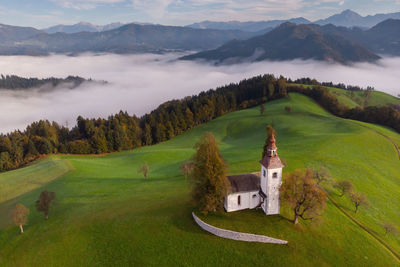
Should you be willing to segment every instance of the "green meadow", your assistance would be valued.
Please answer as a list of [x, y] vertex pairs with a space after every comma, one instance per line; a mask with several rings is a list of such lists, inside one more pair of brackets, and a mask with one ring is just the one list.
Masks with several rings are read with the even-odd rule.
[[[260, 116], [258, 107], [227, 114], [161, 144], [103, 156], [50, 156], [22, 169], [0, 174], [0, 266], [196, 266], [288, 266], [399, 266], [400, 236], [384, 235], [383, 222], [391, 222], [400, 229], [400, 162], [394, 145], [388, 138], [400, 146], [400, 135], [387, 128], [335, 117], [324, 110], [309, 98], [299, 94], [292, 94], [287, 98], [267, 103], [264, 116]], [[235, 174], [259, 171], [259, 161], [266, 136], [265, 129], [266, 124], [273, 124], [277, 132], [278, 155], [287, 163], [284, 175], [296, 169], [314, 168], [323, 165], [328, 169], [335, 180], [347, 179], [353, 182], [356, 190], [368, 196], [369, 206], [361, 207], [357, 215], [348, 197], [339, 197], [339, 193], [328, 183], [323, 185], [330, 196], [323, 216], [312, 222], [308, 221], [293, 225], [291, 211], [283, 207], [281, 216], [265, 216], [260, 209], [230, 213], [223, 212], [200, 217], [210, 224], [232, 230], [267, 235], [289, 241], [288, 245], [252, 243], [221, 239], [202, 230], [194, 222], [191, 216], [192, 209], [189, 184], [179, 172], [179, 165], [194, 153], [193, 146], [206, 131], [212, 132], [218, 140], [221, 153], [229, 165], [229, 173]], [[47, 221], [35, 210], [34, 203], [44, 189], [56, 192], [57, 198]], [[10, 210], [18, 202], [30, 207], [29, 221], [22, 236], [9, 217]], [[150, 167], [149, 178], [145, 179], [137, 170], [146, 161]], [[287, 113], [283, 108], [290, 105], [293, 112]]]

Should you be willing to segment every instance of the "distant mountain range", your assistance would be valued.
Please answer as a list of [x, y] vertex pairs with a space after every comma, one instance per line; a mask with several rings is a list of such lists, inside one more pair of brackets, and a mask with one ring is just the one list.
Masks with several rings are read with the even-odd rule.
[[296, 24], [310, 24], [308, 23], [323, 25], [332, 24], [336, 26], [370, 28], [387, 19], [400, 19], [400, 12], [394, 13], [370, 15], [364, 17], [351, 10], [346, 10], [338, 14], [336, 14], [325, 19], [318, 20], [313, 22], [301, 17], [284, 20], [256, 21], [241, 22], [235, 21], [224, 22], [210, 21], [205, 21], [188, 25], [188, 27], [207, 29], [220, 29], [222, 30], [227, 29], [234, 30], [234, 29], [246, 31], [257, 31], [268, 28], [274, 28], [285, 22], [290, 22]]
[[346, 10], [341, 13], [331, 16], [325, 19], [320, 20], [313, 22], [316, 24], [323, 25], [332, 24], [337, 26], [352, 27], [370, 28], [388, 19], [400, 19], [400, 12], [394, 13], [383, 14], [369, 15], [364, 17], [355, 12], [351, 10]]
[[399, 13], [362, 17], [349, 10], [313, 24], [303, 18], [296, 18], [282, 24], [282, 20], [255, 22], [206, 22], [193, 24], [189, 27], [167, 26], [151, 24], [125, 24], [115, 23], [103, 26], [99, 26], [88, 23], [80, 23], [73, 25], [59, 25], [42, 31], [29, 27], [19, 27], [0, 24], [0, 55], [46, 55], [53, 53], [77, 54], [85, 52], [130, 53], [161, 53], [175, 51], [204, 51], [193, 55], [185, 57], [185, 59], [207, 59], [219, 62], [232, 62], [245, 60], [256, 61], [265, 59], [280, 60], [293, 59], [297, 58], [336, 61], [344, 63], [363, 61], [373, 61], [379, 58], [378, 54], [384, 54], [400, 56], [400, 20], [392, 19], [387, 19], [371, 28], [336, 26], [328, 22], [341, 23], [345, 25], [366, 25], [387, 17], [392, 17]]
[[[116, 29], [100, 32], [82, 32], [69, 34], [65, 33], [59, 33], [49, 34], [38, 31], [32, 28], [15, 29], [13, 26], [2, 25], [0, 29], [4, 31], [6, 35], [10, 33], [8, 38], [0, 39], [0, 54], [5, 55], [13, 54], [44, 55], [50, 53], [70, 53], [93, 52], [128, 53], [158, 53], [172, 51], [206, 50], [215, 48], [233, 39], [238, 39], [242, 40], [247, 39], [256, 35], [256, 33], [247, 32], [235, 30], [228, 30], [224, 31], [220, 30], [196, 29], [185, 27], [154, 25], [148, 25], [128, 24]], [[22, 37], [17, 38], [19, 32]]]
[[118, 28], [124, 25], [125, 24], [119, 23], [121, 22], [111, 23], [103, 26], [97, 25], [92, 24], [87, 22], [82, 22], [72, 25], [58, 25], [54, 26], [44, 29], [40, 30], [46, 33], [51, 34], [59, 32], [68, 33], [89, 32], [99, 32], [111, 30]]
[[255, 21], [241, 22], [237, 21], [221, 22], [205, 21], [188, 25], [186, 26], [189, 27], [199, 29], [209, 29], [230, 30], [240, 30], [244, 31], [255, 32], [264, 30], [268, 29], [272, 29], [286, 22], [290, 22], [296, 24], [307, 24], [311, 22], [304, 18], [300, 17], [286, 20], [279, 20], [259, 21]]
[[333, 61], [342, 63], [367, 61], [370, 62], [378, 59], [380, 57], [356, 42], [341, 35], [325, 32], [323, 27], [315, 24], [307, 24], [298, 25], [291, 23], [284, 23], [270, 32], [250, 39], [241, 41], [237, 40], [232, 41], [214, 50], [206, 51], [183, 57], [182, 59], [189, 60], [199, 59], [210, 60], [220, 63], [234, 63], [246, 61], [278, 60], [305, 59], [311, 59], [329, 61]]

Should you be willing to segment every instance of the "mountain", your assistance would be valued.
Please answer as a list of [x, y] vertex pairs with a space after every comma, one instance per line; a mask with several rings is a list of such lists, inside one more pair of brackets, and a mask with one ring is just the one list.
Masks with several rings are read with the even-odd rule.
[[214, 50], [206, 51], [184, 57], [181, 59], [190, 60], [199, 59], [212, 60], [218, 63], [232, 63], [244, 61], [278, 60], [309, 59], [333, 61], [342, 63], [357, 62], [361, 62], [365, 61], [370, 62], [379, 59], [377, 55], [355, 42], [342, 36], [325, 33], [322, 27], [317, 25], [297, 25], [290, 23], [285, 23], [277, 28], [266, 34], [243, 41], [235, 40], [228, 43]]
[[304, 18], [300, 17], [286, 20], [280, 20], [258, 21], [250, 21], [246, 22], [234, 21], [225, 22], [209, 21], [205, 21], [188, 25], [186, 26], [189, 27], [199, 29], [208, 29], [231, 30], [239, 30], [253, 32], [261, 31], [267, 29], [273, 29], [281, 24], [286, 22], [290, 22], [296, 24], [306, 24], [311, 22]]
[[16, 41], [20, 41], [41, 33], [40, 31], [34, 28], [30, 27], [23, 27], [13, 26], [2, 24], [0, 24], [0, 45], [4, 44], [8, 44], [12, 43]]
[[89, 32], [98, 32], [110, 30], [118, 28], [124, 25], [125, 24], [120, 23], [120, 22], [108, 24], [103, 26], [97, 25], [92, 24], [87, 22], [82, 22], [72, 25], [58, 25], [54, 26], [44, 29], [41, 30], [46, 33], [51, 34], [59, 32], [68, 33]]
[[339, 14], [336, 14], [325, 19], [319, 20], [313, 23], [321, 25], [332, 24], [338, 26], [351, 27], [355, 27], [370, 28], [374, 26], [379, 23], [388, 19], [400, 19], [400, 12], [394, 13], [383, 14], [369, 15], [364, 17], [353, 11], [348, 9]]
[[390, 19], [385, 21], [378, 24], [364, 33], [366, 37], [362, 41], [364, 45], [377, 52], [377, 53], [400, 56], [400, 20]]
[[[47, 34], [43, 33], [36, 35], [14, 44], [12, 47], [15, 55], [20, 50], [22, 55], [27, 47], [34, 50], [34, 53], [68, 53], [93, 52], [130, 53], [145, 53], [149, 52], [154, 53], [170, 51], [197, 50], [213, 49], [233, 39], [247, 39], [257, 34], [235, 30], [225, 30], [195, 29], [187, 27], [182, 27], [155, 25], [150, 25], [128, 24], [113, 30], [101, 32], [82, 32], [70, 34], [64, 33]], [[8, 53], [8, 50], [0, 47], [0, 54]]]

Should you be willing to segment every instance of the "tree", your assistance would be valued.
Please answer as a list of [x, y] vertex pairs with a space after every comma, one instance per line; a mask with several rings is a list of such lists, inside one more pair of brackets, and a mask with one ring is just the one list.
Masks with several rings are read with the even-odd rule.
[[287, 113], [291, 113], [291, 106], [285, 106], [285, 110]]
[[355, 213], [357, 213], [359, 207], [362, 206], [366, 206], [367, 204], [367, 200], [366, 196], [360, 193], [356, 192], [352, 192], [350, 195], [350, 199], [354, 205], [355, 207]]
[[28, 219], [28, 215], [30, 211], [28, 208], [21, 204], [16, 204], [15, 208], [12, 213], [12, 217], [15, 224], [20, 227], [20, 230], [21, 234], [24, 232], [23, 225], [26, 225]]
[[265, 104], [261, 104], [260, 107], [260, 114], [261, 116], [264, 115], [265, 111]]
[[273, 127], [271, 125], [267, 125], [266, 128], [267, 138], [266, 138], [263, 150], [262, 157], [263, 159], [267, 154], [267, 148], [269, 144], [269, 140], [274, 134], [275, 136], [275, 131]]
[[280, 188], [281, 200], [294, 210], [294, 216], [293, 223], [297, 225], [299, 217], [305, 220], [312, 220], [316, 216], [320, 215], [325, 207], [327, 197], [326, 192], [321, 189], [312, 179], [312, 171], [308, 168], [305, 173], [304, 173], [299, 170], [297, 170], [289, 175], [284, 181], [284, 182]]
[[148, 164], [146, 163], [142, 165], [142, 166], [138, 171], [138, 173], [142, 173], [144, 176], [144, 178], [147, 178], [148, 173], [150, 169]]
[[56, 198], [56, 194], [53, 192], [51, 192], [46, 190], [42, 192], [41, 193], [38, 200], [36, 202], [36, 207], [37, 211], [45, 213], [44, 214], [46, 219], [48, 219], [49, 213], [49, 212], [51, 205], [55, 199]]
[[205, 214], [223, 209], [223, 205], [224, 199], [230, 187], [229, 181], [226, 177], [227, 169], [226, 171], [227, 166], [219, 152], [217, 143], [212, 133], [206, 132], [202, 138], [198, 141], [194, 147], [197, 151], [192, 159], [193, 165], [193, 171], [191, 177], [193, 202], [203, 214]]
[[318, 185], [322, 182], [326, 181], [330, 181], [332, 179], [331, 176], [326, 168], [322, 166], [321, 165], [318, 169], [314, 170], [313, 171], [313, 178], [316, 182], [317, 186]]
[[341, 181], [337, 182], [333, 186], [341, 191], [341, 193], [340, 197], [344, 196], [346, 194], [350, 194], [353, 190], [353, 185], [350, 181], [346, 180]]
[[181, 171], [182, 175], [184, 175], [186, 179], [190, 177], [193, 171], [194, 167], [194, 163], [191, 161], [185, 161], [187, 162], [183, 162], [180, 167], [180, 173]]
[[396, 235], [398, 232], [398, 230], [396, 226], [389, 222], [387, 222], [382, 225], [382, 227], [383, 227], [385, 231], [385, 235], [390, 234]]

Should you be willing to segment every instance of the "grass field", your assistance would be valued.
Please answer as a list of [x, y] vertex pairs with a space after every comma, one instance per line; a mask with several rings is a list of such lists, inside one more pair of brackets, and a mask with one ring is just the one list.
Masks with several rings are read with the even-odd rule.
[[[372, 91], [370, 96], [368, 100], [368, 98], [365, 91], [352, 91], [341, 89], [330, 87], [326, 87], [331, 94], [335, 95], [340, 103], [344, 104], [350, 108], [372, 106], [385, 106], [391, 104], [400, 105], [400, 98], [378, 91]], [[311, 88], [312, 86], [310, 85], [300, 85], [304, 87]]]
[[[382, 127], [338, 118], [329, 114], [307, 97], [291, 93], [289, 98], [266, 103], [266, 115], [260, 117], [258, 107], [228, 114], [185, 133], [165, 143], [101, 157], [81, 156], [52, 156], [33, 165], [16, 171], [0, 174], [0, 182], [7, 182], [7, 197], [0, 198], [0, 266], [130, 266], [134, 265], [237, 266], [283, 265], [308, 266], [399, 266], [400, 262], [377, 240], [349, 218], [329, 200], [323, 218], [314, 223], [303, 222], [295, 226], [289, 221], [292, 215], [283, 207], [282, 216], [266, 216], [259, 210], [249, 210], [232, 213], [218, 213], [201, 218], [210, 224], [234, 230], [268, 235], [290, 241], [287, 246], [251, 243], [221, 239], [204, 232], [192, 220], [188, 183], [179, 172], [179, 165], [193, 154], [193, 145], [205, 131], [213, 132], [220, 144], [221, 153], [228, 163], [230, 174], [258, 171], [266, 124], [273, 123], [277, 131], [278, 153], [288, 164], [284, 174], [299, 168], [326, 166], [336, 180], [349, 179], [354, 183], [356, 190], [368, 195], [369, 207], [362, 207], [356, 215], [348, 199], [339, 197], [337, 192], [329, 185], [325, 185], [335, 203], [368, 228], [396, 252], [400, 253], [400, 237], [385, 236], [381, 224], [388, 221], [400, 228], [400, 162], [393, 144], [375, 131], [383, 133], [399, 144], [400, 135]], [[12, 225], [7, 215], [11, 207], [17, 202], [25, 204], [32, 210], [23, 235], [18, 234], [18, 228]], [[44, 188], [57, 193], [57, 203], [52, 210], [48, 222], [34, 208], [34, 202]], [[145, 179], [136, 171], [146, 161], [150, 167], [149, 179]], [[292, 106], [292, 113], [288, 114], [283, 110], [286, 105]], [[54, 175], [46, 176], [51, 161]], [[31, 187], [38, 177], [41, 182]]]

